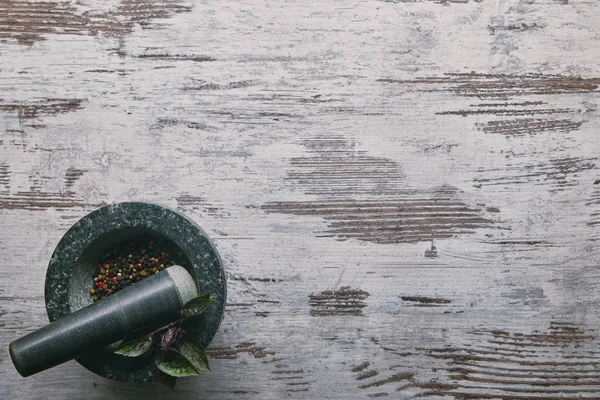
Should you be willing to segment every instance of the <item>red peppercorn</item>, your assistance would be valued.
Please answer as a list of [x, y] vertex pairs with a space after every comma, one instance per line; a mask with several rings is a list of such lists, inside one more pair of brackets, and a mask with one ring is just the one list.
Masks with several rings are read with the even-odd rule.
[[138, 269], [142, 269], [143, 268], [143, 264], [139, 263], [138, 262], [137, 267]]

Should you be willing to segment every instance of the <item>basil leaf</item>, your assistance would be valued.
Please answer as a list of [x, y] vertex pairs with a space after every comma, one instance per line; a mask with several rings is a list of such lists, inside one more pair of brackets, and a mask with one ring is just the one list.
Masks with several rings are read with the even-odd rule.
[[165, 356], [161, 356], [156, 359], [155, 362], [156, 367], [161, 371], [173, 377], [179, 377], [196, 376], [200, 375], [192, 363], [184, 356], [176, 350], [170, 350]]
[[201, 314], [208, 308], [210, 304], [216, 300], [210, 298], [210, 293], [205, 293], [205, 294], [195, 298], [187, 302], [183, 307], [180, 313], [182, 318], [188, 318], [197, 316]]
[[114, 352], [117, 354], [129, 357], [137, 357], [142, 355], [148, 351], [152, 346], [151, 328], [141, 328], [132, 332], [125, 337]]
[[193, 365], [197, 371], [210, 372], [209, 364], [204, 350], [201, 346], [196, 343], [188, 341], [185, 341], [179, 348], [180, 353], [188, 359]]
[[172, 389], [175, 387], [176, 382], [176, 378], [165, 373], [158, 369], [158, 367], [154, 364], [153, 364], [151, 369], [152, 375], [156, 378], [158, 382]]

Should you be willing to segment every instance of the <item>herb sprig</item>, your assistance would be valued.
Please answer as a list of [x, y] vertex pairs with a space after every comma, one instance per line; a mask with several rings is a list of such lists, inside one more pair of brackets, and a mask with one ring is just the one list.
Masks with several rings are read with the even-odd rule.
[[135, 330], [125, 337], [114, 352], [120, 355], [128, 357], [151, 356], [153, 360], [152, 372], [158, 381], [171, 388], [175, 386], [176, 378], [192, 376], [197, 376], [205, 372], [210, 372], [208, 361], [204, 350], [201, 345], [193, 339], [186, 336], [189, 324], [200, 316], [215, 300], [207, 293], [187, 302], [182, 308], [176, 321], [157, 329], [151, 328], [143, 328]]

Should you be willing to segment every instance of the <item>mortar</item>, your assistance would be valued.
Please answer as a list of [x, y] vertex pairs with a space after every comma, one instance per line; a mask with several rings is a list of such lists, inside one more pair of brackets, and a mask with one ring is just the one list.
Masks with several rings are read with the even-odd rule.
[[[89, 292], [97, 263], [106, 251], [116, 245], [138, 239], [162, 239], [176, 246], [182, 254], [179, 264], [190, 272], [200, 294], [209, 292], [215, 301], [202, 316], [190, 328], [190, 333], [204, 348], [208, 347], [220, 324], [226, 303], [226, 282], [219, 254], [204, 231], [193, 221], [180, 213], [156, 204], [140, 202], [126, 202], [103, 207], [85, 216], [74, 224], [62, 238], [54, 251], [47, 270], [45, 285], [45, 297], [47, 314], [51, 322], [88, 305], [93, 302]], [[101, 376], [118, 381], [142, 383], [155, 381], [151, 373], [152, 360], [144, 357], [130, 358], [114, 354], [109, 348], [90, 351], [75, 360], [87, 369]]]

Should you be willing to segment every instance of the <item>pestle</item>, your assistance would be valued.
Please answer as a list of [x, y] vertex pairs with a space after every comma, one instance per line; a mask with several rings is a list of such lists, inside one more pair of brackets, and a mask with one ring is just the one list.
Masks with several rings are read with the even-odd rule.
[[179, 312], [185, 303], [198, 295], [195, 281], [185, 268], [178, 266], [171, 266], [104, 299], [74, 312], [10, 343], [9, 352], [14, 365], [21, 376], [26, 377], [71, 360], [92, 349], [101, 348], [122, 339], [131, 332], [142, 327], [160, 327], [177, 319]]

